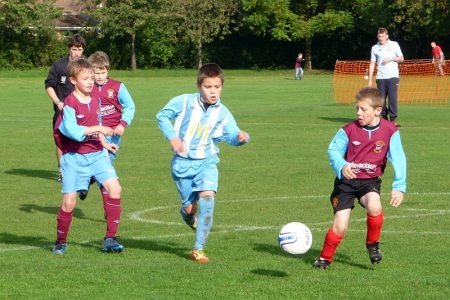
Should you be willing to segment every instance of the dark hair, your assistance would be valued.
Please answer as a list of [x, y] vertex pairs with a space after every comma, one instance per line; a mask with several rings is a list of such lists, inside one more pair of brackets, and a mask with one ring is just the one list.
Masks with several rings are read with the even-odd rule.
[[74, 46], [81, 47], [85, 48], [86, 44], [85, 39], [81, 36], [78, 34], [76, 34], [69, 37], [68, 42], [68, 48], [70, 48]]
[[205, 64], [198, 70], [197, 83], [199, 85], [201, 85], [204, 79], [207, 78], [219, 77], [223, 85], [224, 81], [224, 74], [220, 66], [215, 63], [207, 63], [209, 64]]
[[383, 106], [384, 100], [382, 95], [379, 89], [372, 87], [365, 87], [361, 89], [360, 89], [356, 95], [355, 100], [356, 98], [356, 102], [359, 102], [363, 100], [369, 100], [370, 102], [371, 107], [375, 108]]
[[80, 58], [70, 61], [70, 63], [68, 65], [68, 71], [69, 77], [75, 78], [81, 71], [86, 70], [92, 70], [92, 66], [88, 61], [87, 59], [83, 57], [84, 58]]

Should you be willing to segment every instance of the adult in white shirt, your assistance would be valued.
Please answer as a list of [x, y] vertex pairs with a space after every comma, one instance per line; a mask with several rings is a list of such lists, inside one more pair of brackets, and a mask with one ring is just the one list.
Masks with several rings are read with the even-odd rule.
[[377, 40], [378, 38], [378, 43], [371, 48], [371, 54], [369, 70], [369, 81], [368, 85], [372, 86], [373, 75], [375, 68], [375, 63], [377, 66], [376, 83], [384, 98], [384, 103], [381, 115], [384, 119], [388, 119], [396, 125], [397, 113], [398, 83], [399, 85], [399, 70], [398, 63], [405, 61], [399, 45], [397, 42], [389, 40], [388, 30], [382, 27], [378, 29]]

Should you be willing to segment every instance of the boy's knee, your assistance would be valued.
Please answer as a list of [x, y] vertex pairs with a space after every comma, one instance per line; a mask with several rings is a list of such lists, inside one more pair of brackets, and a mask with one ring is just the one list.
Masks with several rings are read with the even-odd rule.
[[374, 217], [380, 215], [382, 212], [382, 207], [380, 206], [376, 206], [378, 207], [374, 207], [370, 209], [369, 208], [367, 212], [368, 214], [369, 215]]
[[334, 225], [332, 228], [333, 232], [339, 235], [345, 235], [346, 231], [348, 228], [348, 226], [344, 225]]
[[107, 187], [104, 187], [107, 189], [109, 196], [115, 198], [119, 198], [121, 194], [122, 189], [119, 183], [115, 184], [112, 184]]

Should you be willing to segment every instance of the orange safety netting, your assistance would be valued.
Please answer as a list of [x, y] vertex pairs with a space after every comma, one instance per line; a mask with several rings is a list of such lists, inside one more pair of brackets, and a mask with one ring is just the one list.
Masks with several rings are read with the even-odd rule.
[[[431, 59], [424, 60], [407, 60], [399, 64], [400, 78], [398, 93], [398, 102], [412, 104], [448, 104], [450, 97], [450, 60], [447, 60], [443, 66], [445, 76], [441, 76], [436, 64], [433, 64]], [[367, 86], [368, 82], [367, 77], [369, 66], [369, 61], [341, 61], [337, 60], [335, 66], [333, 80], [333, 84], [335, 99], [337, 103], [354, 103], [356, 93], [361, 88]], [[374, 78], [372, 84], [376, 87], [375, 79], [377, 70], [375, 67]]]

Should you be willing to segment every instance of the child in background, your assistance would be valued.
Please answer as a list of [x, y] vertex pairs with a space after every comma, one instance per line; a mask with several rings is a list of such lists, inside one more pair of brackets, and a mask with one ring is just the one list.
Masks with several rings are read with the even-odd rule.
[[303, 58], [303, 54], [299, 52], [295, 62], [295, 80], [301, 80], [303, 77], [303, 70], [301, 66], [301, 62], [302, 63], [304, 59]]
[[[191, 253], [191, 260], [206, 264], [209, 260], [204, 251], [207, 238], [213, 223], [214, 200], [218, 187], [218, 172], [217, 165], [219, 161], [217, 144], [222, 141], [226, 141], [230, 145], [239, 146], [249, 142], [249, 134], [240, 130], [230, 112], [221, 102], [220, 98], [223, 86], [224, 78], [222, 69], [215, 63], [202, 65], [198, 72], [197, 81], [198, 93], [181, 95], [172, 99], [156, 116], [159, 128], [170, 143], [174, 154], [171, 165], [172, 176], [181, 198], [181, 206], [180, 211], [182, 218], [186, 224], [196, 231], [196, 237], [195, 244]], [[198, 208], [198, 217], [195, 216]]]
[[105, 252], [121, 252], [123, 247], [115, 238], [119, 226], [121, 211], [120, 203], [121, 189], [116, 173], [107, 155], [107, 149], [111, 146], [103, 142], [103, 136], [111, 136], [115, 133], [112, 128], [100, 125], [99, 118], [100, 109], [98, 101], [90, 96], [94, 83], [94, 76], [91, 65], [87, 60], [80, 58], [69, 63], [68, 72], [70, 80], [74, 87], [74, 91], [64, 100], [64, 106], [55, 126], [54, 133], [56, 145], [62, 150], [61, 165], [63, 177], [62, 186], [63, 200], [57, 216], [57, 239], [53, 247], [53, 253], [60, 255], [65, 254], [67, 245], [67, 238], [76, 202], [77, 190], [87, 189], [91, 176], [105, 188], [109, 195], [110, 204], [106, 212], [107, 222], [107, 229], [101, 250]]
[[348, 228], [351, 211], [354, 207], [354, 201], [356, 197], [360, 205], [367, 210], [367, 226], [366, 245], [371, 263], [379, 263], [382, 259], [379, 244], [384, 217], [380, 198], [381, 178], [386, 166], [387, 160], [391, 160], [394, 170], [394, 177], [392, 188], [390, 204], [394, 207], [398, 207], [402, 203], [406, 187], [406, 160], [402, 145], [398, 128], [392, 123], [380, 117], [384, 101], [381, 92], [375, 88], [367, 87], [360, 90], [356, 96], [356, 109], [357, 119], [341, 128], [331, 142], [328, 149], [328, 154], [331, 165], [336, 174], [333, 191], [330, 197], [330, 201], [334, 211], [334, 221], [332, 226], [327, 232], [321, 254], [314, 264], [316, 268], [326, 269], [332, 262], [334, 255]]
[[[109, 59], [106, 53], [101, 51], [97, 51], [87, 58], [93, 68], [95, 83], [92, 92], [93, 99], [100, 100], [102, 125], [113, 128], [114, 132], [112, 136], [105, 137], [106, 142], [112, 146], [108, 152], [112, 163], [116, 159], [121, 140], [126, 128], [130, 125], [134, 117], [135, 111], [135, 105], [133, 100], [127, 89], [123, 83], [112, 79], [108, 77], [108, 73], [110, 66]], [[82, 201], [87, 197], [88, 189], [79, 191], [79, 196]], [[108, 195], [103, 187], [100, 188], [104, 203], [108, 201]]]

